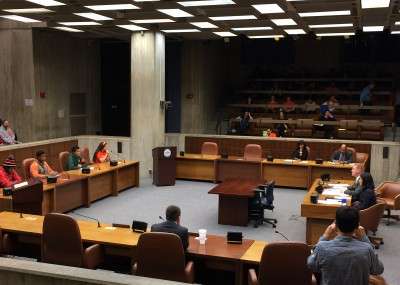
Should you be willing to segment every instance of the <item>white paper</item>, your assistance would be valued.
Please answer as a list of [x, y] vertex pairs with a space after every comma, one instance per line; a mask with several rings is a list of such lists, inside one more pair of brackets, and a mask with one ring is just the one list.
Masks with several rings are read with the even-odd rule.
[[28, 186], [28, 182], [26, 181], [19, 183], [14, 185], [14, 189], [16, 189], [26, 186]]
[[338, 200], [334, 199], [328, 199], [324, 200], [318, 200], [318, 204], [331, 205], [342, 205], [342, 202]]

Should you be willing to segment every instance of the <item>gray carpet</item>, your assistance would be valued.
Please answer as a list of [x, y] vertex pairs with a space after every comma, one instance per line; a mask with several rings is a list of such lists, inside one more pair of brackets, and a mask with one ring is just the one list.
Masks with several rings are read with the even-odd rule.
[[[190, 231], [195, 232], [201, 228], [207, 229], [209, 233], [223, 235], [228, 231], [243, 231], [245, 238], [270, 241], [278, 241], [285, 240], [280, 235], [276, 234], [270, 225], [265, 225], [255, 228], [253, 226], [241, 227], [224, 226], [217, 223], [218, 203], [218, 196], [206, 193], [215, 185], [211, 183], [184, 181], [177, 181], [176, 185], [171, 187], [156, 187], [152, 185], [150, 179], [141, 179], [141, 187], [125, 191], [116, 197], [110, 197], [93, 203], [90, 208], [80, 208], [74, 212], [97, 218], [101, 221], [107, 223], [120, 223], [131, 224], [133, 219], [146, 221], [150, 224], [159, 222], [159, 215], [164, 216], [165, 207], [171, 204], [179, 205], [182, 210], [182, 224], [188, 227]], [[271, 212], [267, 211], [265, 215], [278, 219], [278, 230], [284, 234], [291, 240], [305, 241], [305, 219], [300, 216], [300, 204], [305, 194], [305, 190], [275, 188], [275, 210]], [[378, 251], [379, 255], [385, 266], [384, 276], [390, 285], [400, 285], [400, 244], [398, 240], [400, 231], [400, 222], [387, 227], [383, 222], [377, 235], [384, 237], [385, 244]], [[84, 218], [69, 213], [79, 219]]]

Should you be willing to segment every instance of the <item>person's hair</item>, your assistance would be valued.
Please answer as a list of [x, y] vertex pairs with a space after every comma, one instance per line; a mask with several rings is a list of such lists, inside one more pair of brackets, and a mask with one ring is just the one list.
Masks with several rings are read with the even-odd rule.
[[351, 233], [358, 228], [359, 224], [359, 211], [356, 209], [351, 207], [345, 206], [338, 208], [336, 212], [336, 225], [341, 232], [344, 233]]
[[100, 142], [93, 155], [93, 161], [96, 161], [96, 156], [98, 152], [103, 150], [105, 147], [107, 143], [103, 141], [104, 142]]
[[375, 189], [375, 186], [372, 175], [368, 172], [363, 172], [360, 176], [362, 180], [362, 188], [363, 190], [368, 189]]
[[181, 211], [179, 207], [172, 205], [171, 205], [167, 207], [166, 212], [166, 218], [168, 221], [172, 221], [176, 222], [180, 216], [181, 215]]
[[71, 148], [71, 152], [74, 153], [81, 148], [78, 146], [74, 146]]
[[45, 152], [44, 150], [39, 150], [36, 152], [36, 156], [37, 158], [46, 153]]
[[304, 140], [300, 140], [300, 142], [299, 140], [297, 146], [299, 149], [300, 145], [303, 145], [305, 149], [307, 147], [306, 142], [305, 144]]

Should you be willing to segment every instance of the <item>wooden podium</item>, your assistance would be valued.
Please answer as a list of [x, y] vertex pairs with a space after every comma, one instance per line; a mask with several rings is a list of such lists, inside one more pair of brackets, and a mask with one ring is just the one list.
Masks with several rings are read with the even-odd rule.
[[175, 185], [176, 173], [176, 157], [177, 147], [157, 147], [152, 150], [153, 162], [153, 184], [157, 186], [168, 186]]
[[33, 179], [28, 180], [28, 185], [18, 188], [13, 190], [12, 194], [12, 198], [13, 210], [15, 212], [30, 214], [42, 215], [43, 190], [43, 184], [40, 180]]

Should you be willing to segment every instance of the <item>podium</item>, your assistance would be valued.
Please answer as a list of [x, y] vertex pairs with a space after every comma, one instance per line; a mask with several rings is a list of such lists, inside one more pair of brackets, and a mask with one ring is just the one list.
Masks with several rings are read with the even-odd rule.
[[168, 186], [175, 185], [176, 173], [176, 157], [177, 147], [157, 147], [152, 150], [153, 162], [153, 184], [157, 186]]
[[43, 184], [41, 181], [34, 179], [30, 179], [27, 185], [13, 190], [12, 195], [12, 199], [13, 211], [16, 212], [28, 214], [42, 215], [43, 190]]

